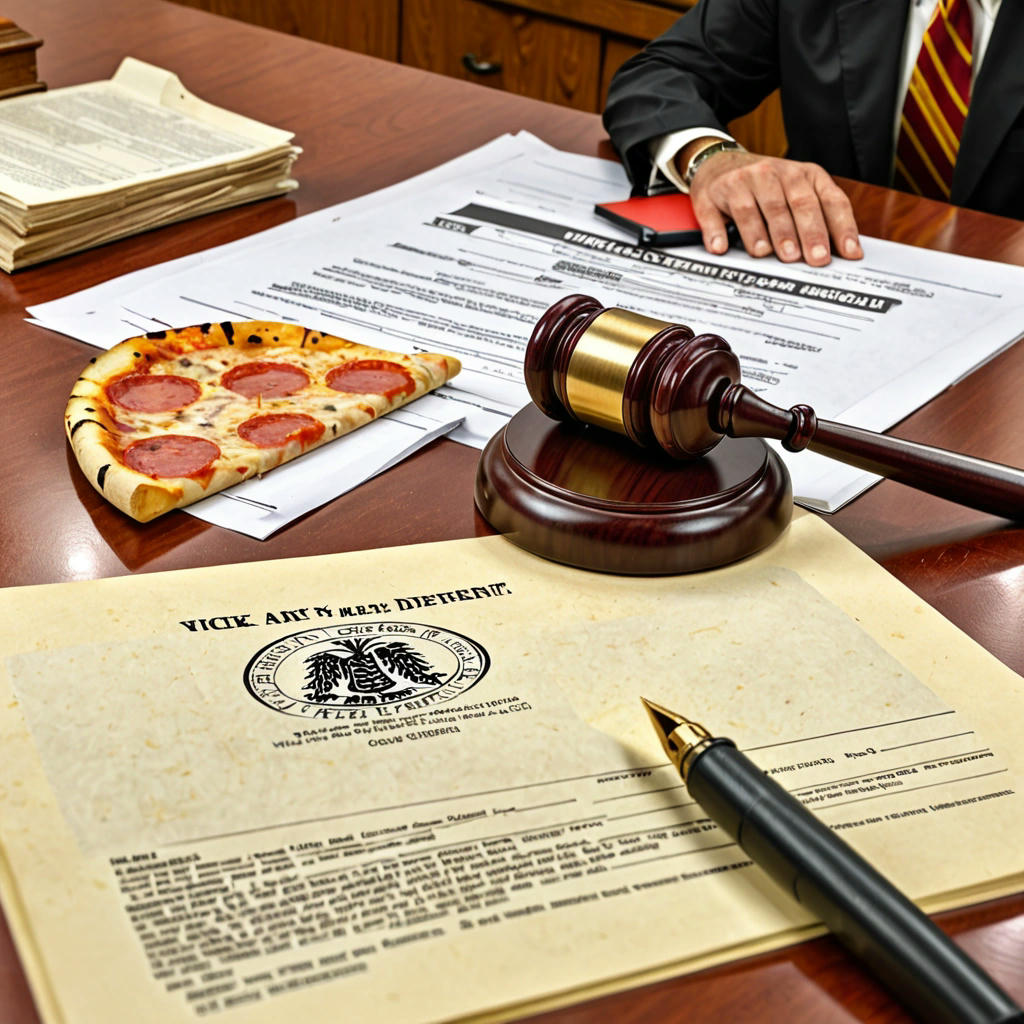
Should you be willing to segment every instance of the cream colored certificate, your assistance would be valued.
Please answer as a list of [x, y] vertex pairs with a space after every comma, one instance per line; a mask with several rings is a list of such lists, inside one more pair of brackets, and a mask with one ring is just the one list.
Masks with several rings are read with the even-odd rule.
[[816, 519], [800, 515], [780, 542], [755, 559], [718, 572], [662, 579], [627, 579], [587, 573], [544, 562], [494, 538], [0, 592], [3, 613], [0, 811], [4, 906], [47, 1022], [334, 1021], [427, 1021], [503, 1016], [665, 973], [693, 969], [813, 934], [814, 920], [771, 885], [694, 803], [665, 761], [639, 700], [640, 694], [674, 707], [732, 739], [929, 910], [1024, 887], [1021, 755], [1011, 731], [1024, 709], [1023, 683]]

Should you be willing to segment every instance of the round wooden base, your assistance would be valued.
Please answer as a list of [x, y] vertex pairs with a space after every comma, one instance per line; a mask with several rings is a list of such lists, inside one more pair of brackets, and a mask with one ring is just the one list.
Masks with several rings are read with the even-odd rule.
[[771, 543], [788, 525], [792, 512], [791, 484], [785, 467], [774, 451], [759, 439], [725, 439], [706, 456], [691, 462], [674, 461], [659, 450], [641, 449], [625, 438], [587, 425], [554, 421], [532, 405], [523, 409], [489, 442], [480, 460], [474, 500], [487, 522], [519, 546], [542, 557], [582, 568], [626, 575], [672, 575], [720, 566], [750, 555]]

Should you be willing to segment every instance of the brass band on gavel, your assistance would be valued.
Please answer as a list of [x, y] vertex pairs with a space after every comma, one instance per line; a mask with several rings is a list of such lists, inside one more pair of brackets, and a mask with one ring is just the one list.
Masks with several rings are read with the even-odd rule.
[[708, 411], [729, 385], [740, 381], [739, 361], [724, 340], [713, 334], [694, 335], [692, 328], [651, 318], [623, 309], [605, 307], [589, 296], [573, 295], [557, 302], [539, 319], [527, 348], [524, 371], [531, 398], [547, 415], [557, 419], [574, 419], [617, 432], [644, 446], [659, 446], [675, 458], [688, 459], [706, 454], [726, 433], [714, 423]]
[[623, 399], [628, 389], [627, 382], [629, 374], [641, 349], [660, 333], [676, 325], [621, 309], [609, 308], [601, 312], [586, 328], [573, 348], [566, 373], [565, 388], [569, 411], [579, 420], [626, 434], [623, 412]]

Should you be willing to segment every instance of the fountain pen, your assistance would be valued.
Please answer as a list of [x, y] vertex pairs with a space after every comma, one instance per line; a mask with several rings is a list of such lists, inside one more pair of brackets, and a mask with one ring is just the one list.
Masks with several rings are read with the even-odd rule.
[[724, 737], [713, 737], [703, 726], [642, 698], [662, 745], [694, 800], [772, 879], [820, 918], [829, 929], [910, 1012], [929, 1024], [1022, 1024], [1024, 1011], [933, 922], [865, 860]]

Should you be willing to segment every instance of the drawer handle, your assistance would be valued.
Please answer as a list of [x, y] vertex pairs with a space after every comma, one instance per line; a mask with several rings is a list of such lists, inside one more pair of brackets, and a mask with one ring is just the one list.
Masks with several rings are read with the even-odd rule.
[[475, 54], [469, 52], [462, 55], [462, 64], [468, 71], [474, 74], [484, 76], [498, 74], [502, 72], [502, 64], [499, 62], [494, 62], [478, 59]]

